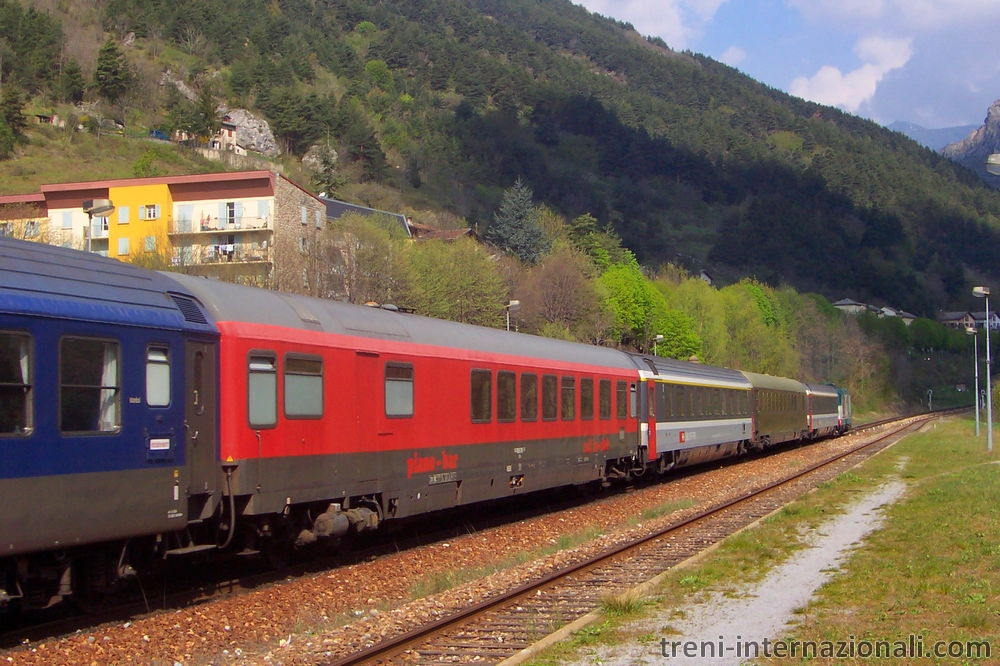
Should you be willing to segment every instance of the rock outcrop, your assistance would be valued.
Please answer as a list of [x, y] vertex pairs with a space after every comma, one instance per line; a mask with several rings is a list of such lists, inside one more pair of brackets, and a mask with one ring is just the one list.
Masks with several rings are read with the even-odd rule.
[[990, 107], [983, 125], [974, 131], [963, 140], [947, 145], [941, 151], [944, 156], [965, 166], [979, 175], [987, 183], [1000, 189], [1000, 178], [989, 174], [986, 170], [985, 164], [989, 154], [1000, 153], [1000, 100], [996, 100]]
[[236, 126], [236, 139], [238, 144], [246, 149], [260, 153], [270, 157], [277, 156], [280, 152], [274, 136], [266, 120], [245, 109], [229, 109], [221, 108], [220, 112], [228, 116], [230, 121]]

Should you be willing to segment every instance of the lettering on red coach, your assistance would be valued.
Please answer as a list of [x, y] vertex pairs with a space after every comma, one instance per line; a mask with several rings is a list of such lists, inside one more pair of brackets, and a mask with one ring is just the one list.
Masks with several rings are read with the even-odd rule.
[[414, 474], [428, 473], [432, 473], [438, 470], [452, 470], [457, 469], [458, 461], [458, 454], [447, 454], [447, 452], [442, 450], [440, 457], [428, 456], [421, 456], [415, 452], [411, 457], [407, 459], [407, 477], [412, 478]]

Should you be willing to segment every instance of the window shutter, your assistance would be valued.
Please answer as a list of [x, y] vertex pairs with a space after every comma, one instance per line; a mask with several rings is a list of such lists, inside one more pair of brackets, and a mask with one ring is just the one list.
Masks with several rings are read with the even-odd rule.
[[315, 212], [316, 228], [323, 228], [323, 212], [318, 210]]
[[118, 208], [118, 220], [119, 224], [125, 224], [129, 223], [129, 206], [122, 206]]
[[227, 217], [227, 211], [225, 202], [221, 202], [219, 205], [219, 213], [218, 217], [219, 223], [219, 228], [223, 228]]
[[126, 238], [119, 238], [118, 247], [118, 253], [121, 257], [129, 254], [129, 238], [125, 237]]
[[138, 208], [139, 215], [138, 219], [141, 220], [145, 220], [146, 218], [146, 206], [141, 204]]
[[306, 207], [302, 206], [300, 209], [301, 211], [301, 224], [306, 226], [307, 222], [307, 216], [308, 212]]
[[235, 215], [236, 221], [238, 224], [241, 220], [243, 215], [243, 202], [237, 201], [234, 206], [235, 210]]
[[155, 207], [154, 215], [154, 219], [160, 219], [161, 215], [161, 207], [158, 203]]

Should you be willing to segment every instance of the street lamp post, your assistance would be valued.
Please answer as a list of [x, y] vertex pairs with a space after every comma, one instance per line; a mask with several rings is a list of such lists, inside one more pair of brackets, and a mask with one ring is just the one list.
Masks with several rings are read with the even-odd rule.
[[657, 334], [654, 338], [654, 356], [657, 356], [657, 343], [663, 341], [664, 337], [665, 336], [661, 334]]
[[986, 286], [976, 286], [973, 290], [974, 296], [985, 299], [986, 343], [986, 392], [987, 448], [988, 452], [992, 452], [993, 448], [992, 417], [992, 396], [991, 373], [990, 331], [989, 302], [990, 288]]
[[975, 382], [975, 388], [974, 397], [976, 404], [976, 433], [977, 439], [980, 435], [980, 401], [979, 384], [978, 361], [978, 339], [976, 327], [966, 327], [967, 334], [974, 336]]
[[520, 304], [519, 300], [511, 300], [504, 306], [506, 314], [506, 329], [509, 333], [510, 329], [510, 316], [512, 312], [515, 313], [519, 310]]
[[113, 202], [107, 199], [93, 199], [84, 201], [82, 205], [83, 210], [88, 216], [88, 225], [86, 233], [86, 251], [91, 253], [91, 241], [93, 233], [92, 221], [94, 216], [103, 217], [111, 214], [115, 209]]

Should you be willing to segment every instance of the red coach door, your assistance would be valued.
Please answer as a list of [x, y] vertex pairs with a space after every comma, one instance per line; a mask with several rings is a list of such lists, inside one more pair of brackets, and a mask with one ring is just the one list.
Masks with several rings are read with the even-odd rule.
[[647, 462], [657, 459], [656, 426], [656, 407], [657, 393], [655, 381], [650, 380], [644, 383], [647, 387], [648, 423], [648, 455]]
[[356, 367], [355, 384], [357, 428], [355, 442], [356, 457], [359, 466], [357, 479], [363, 482], [379, 478], [378, 431], [380, 416], [380, 411], [383, 407], [382, 378], [379, 353], [358, 351], [356, 355]]

